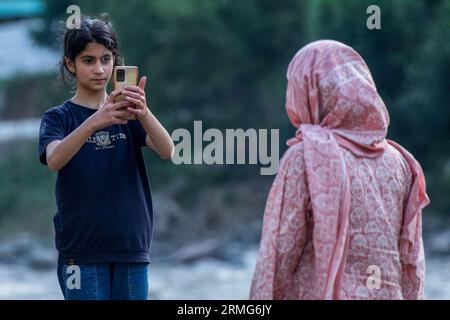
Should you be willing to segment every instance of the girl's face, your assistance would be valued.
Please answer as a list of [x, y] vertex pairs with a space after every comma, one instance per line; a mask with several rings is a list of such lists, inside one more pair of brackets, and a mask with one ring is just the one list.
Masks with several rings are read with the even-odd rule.
[[82, 87], [90, 91], [104, 91], [111, 77], [114, 63], [113, 53], [102, 44], [92, 42], [87, 44], [83, 51], [82, 51], [75, 57], [75, 61], [66, 58], [66, 64], [70, 71], [74, 73], [77, 79], [77, 88]]

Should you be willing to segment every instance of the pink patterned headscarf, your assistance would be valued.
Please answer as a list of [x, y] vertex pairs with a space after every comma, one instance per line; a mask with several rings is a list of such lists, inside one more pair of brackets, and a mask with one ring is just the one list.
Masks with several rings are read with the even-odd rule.
[[[358, 53], [350, 47], [335, 41], [324, 40], [311, 43], [300, 50], [290, 62], [287, 73], [288, 86], [286, 96], [286, 107], [289, 118], [297, 129], [296, 136], [287, 142], [290, 147], [303, 140], [303, 154], [290, 153], [294, 157], [304, 157], [314, 225], [313, 242], [315, 253], [315, 271], [316, 277], [314, 291], [318, 299], [338, 299], [344, 270], [347, 245], [347, 235], [350, 206], [350, 192], [349, 177], [340, 146], [360, 157], [377, 157], [381, 155], [389, 143], [401, 152], [409, 164], [413, 175], [413, 186], [404, 216], [400, 245], [400, 250], [406, 251], [412, 243], [416, 231], [411, 226], [418, 213], [428, 202], [425, 190], [425, 179], [420, 167], [412, 155], [397, 144], [386, 139], [389, 117], [386, 107], [378, 93], [367, 65]], [[270, 195], [273, 202], [282, 202], [282, 195]], [[280, 206], [269, 206], [277, 211]], [[280, 168], [280, 174], [288, 171]], [[293, 163], [287, 160], [283, 163]]]

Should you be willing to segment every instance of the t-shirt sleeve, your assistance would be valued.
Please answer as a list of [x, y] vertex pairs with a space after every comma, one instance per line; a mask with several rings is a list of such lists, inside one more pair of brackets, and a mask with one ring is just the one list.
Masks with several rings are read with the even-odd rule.
[[132, 128], [135, 141], [137, 141], [138, 146], [141, 147], [147, 146], [146, 143], [146, 138], [147, 134], [145, 130], [139, 120], [134, 120], [133, 126]]
[[46, 149], [49, 143], [56, 140], [62, 140], [66, 137], [66, 132], [63, 120], [63, 117], [58, 111], [50, 109], [43, 115], [40, 126], [39, 137], [39, 160], [43, 165], [47, 165], [46, 154]]

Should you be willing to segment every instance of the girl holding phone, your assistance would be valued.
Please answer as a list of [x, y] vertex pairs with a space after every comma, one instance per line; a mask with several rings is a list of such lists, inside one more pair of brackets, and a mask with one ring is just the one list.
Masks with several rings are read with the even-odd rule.
[[[76, 93], [72, 98], [46, 111], [42, 118], [39, 139], [39, 157], [41, 163], [58, 172], [55, 190], [57, 209], [54, 219], [56, 247], [58, 251], [58, 279], [65, 299], [147, 299], [148, 287], [148, 268], [153, 226], [152, 200], [146, 168], [141, 149], [147, 147], [153, 150], [163, 159], [171, 159], [174, 147], [170, 136], [148, 107], [145, 92], [146, 77], [141, 78], [138, 86], [130, 86], [107, 94], [106, 88], [115, 66], [122, 65], [116, 35], [105, 14], [96, 19], [82, 18], [80, 29], [65, 29], [62, 36], [63, 54], [60, 64], [62, 81], [73, 80], [76, 86]], [[121, 94], [126, 99], [115, 103], [115, 97]]]

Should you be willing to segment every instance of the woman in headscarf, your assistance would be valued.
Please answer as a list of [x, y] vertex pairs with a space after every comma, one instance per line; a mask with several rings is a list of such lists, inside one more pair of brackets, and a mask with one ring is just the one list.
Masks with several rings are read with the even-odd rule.
[[266, 204], [260, 248], [250, 294], [250, 299], [423, 299], [425, 264], [422, 236], [422, 210], [429, 202], [425, 188], [425, 179], [420, 165], [410, 153], [394, 142], [386, 139], [389, 116], [365, 62], [355, 50], [337, 41], [325, 40], [311, 43], [300, 50], [289, 64], [287, 75], [286, 109], [292, 123], [297, 129], [296, 136], [288, 141], [289, 148], [284, 155]]

